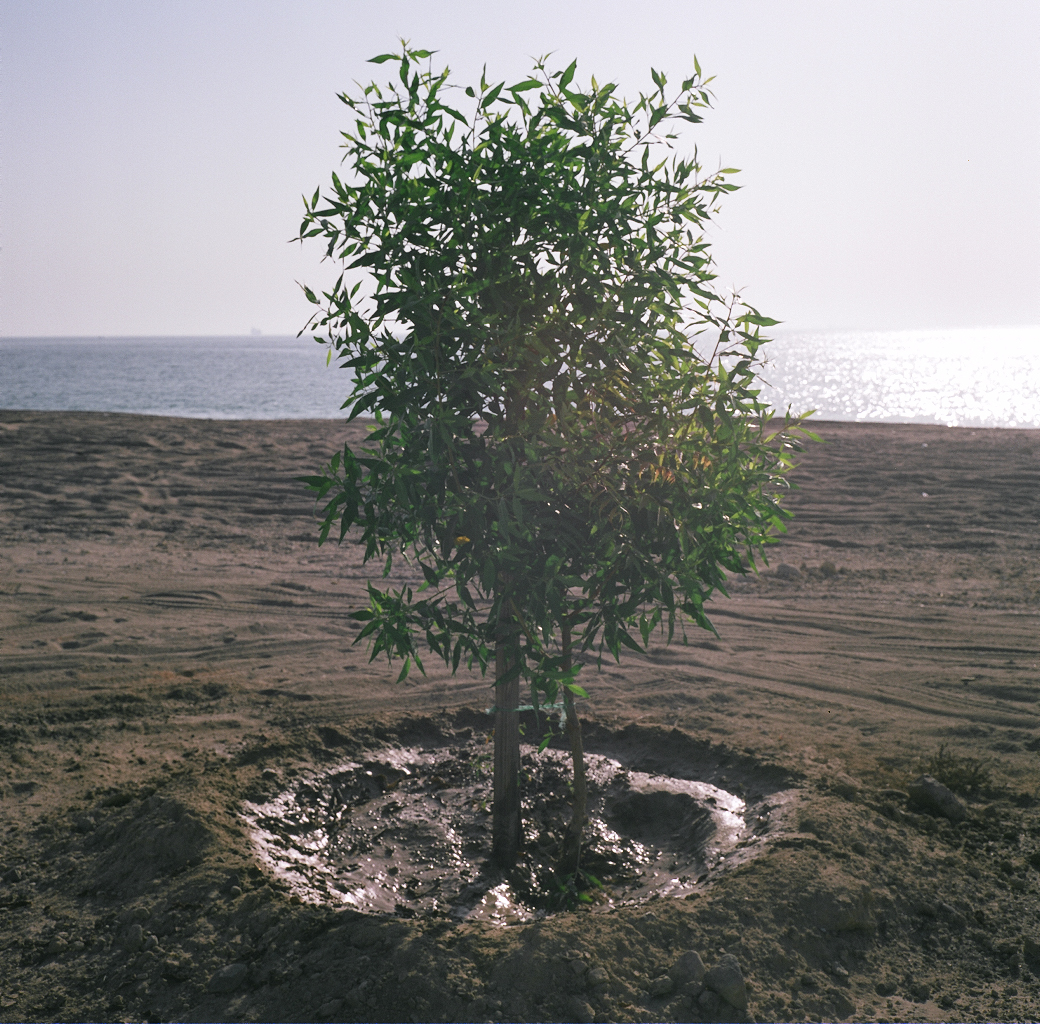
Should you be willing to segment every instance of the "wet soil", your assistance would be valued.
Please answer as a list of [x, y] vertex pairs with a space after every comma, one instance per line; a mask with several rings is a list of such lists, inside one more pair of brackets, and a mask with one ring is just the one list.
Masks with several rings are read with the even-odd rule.
[[490, 863], [488, 837], [492, 798], [491, 747], [487, 734], [475, 739], [468, 728], [443, 747], [391, 747], [365, 752], [364, 759], [304, 777], [262, 804], [246, 804], [245, 814], [262, 863], [306, 901], [406, 917], [439, 917], [515, 926], [585, 903], [598, 912], [666, 896], [685, 897], [711, 884], [718, 869], [734, 866], [765, 850], [771, 818], [791, 795], [761, 778], [748, 800], [702, 781], [639, 771], [603, 755], [587, 754], [588, 818], [579, 876], [561, 877], [559, 860], [570, 809], [572, 767], [567, 752], [522, 746], [521, 790], [524, 835], [517, 867], [505, 873]]
[[[103, 1020], [841, 1020], [1028, 1020], [1040, 1017], [1040, 711], [1040, 432], [819, 424], [825, 443], [804, 454], [789, 501], [797, 517], [761, 576], [733, 581], [731, 599], [712, 602], [719, 639], [704, 635], [583, 674], [588, 750], [636, 773], [713, 786], [745, 802], [735, 852], [714, 867], [701, 815], [683, 800], [662, 837], [657, 813], [617, 817], [611, 767], [600, 785], [607, 857], [627, 849], [605, 899], [557, 910], [513, 887], [507, 901], [533, 918], [512, 925], [470, 913], [497, 886], [474, 842], [485, 842], [474, 765], [489, 731], [487, 679], [431, 671], [394, 687], [396, 672], [351, 644], [368, 573], [353, 548], [316, 548], [310, 503], [291, 480], [344, 441], [341, 423], [217, 423], [133, 416], [0, 412], [0, 1021]], [[370, 828], [440, 795], [459, 820], [467, 880], [478, 891], [437, 901], [423, 889], [438, 873], [398, 839], [360, 855], [345, 852]], [[256, 810], [283, 798], [302, 810], [288, 845], [330, 828], [337, 781], [344, 803], [364, 797], [368, 770], [379, 792], [354, 805], [358, 832], [340, 827], [338, 852], [321, 870], [329, 892], [310, 892], [258, 844]], [[742, 1014], [659, 979], [690, 948], [710, 966], [733, 953], [747, 980], [749, 1006]], [[939, 765], [978, 769], [961, 824], [923, 814], [906, 800], [906, 785], [943, 750]], [[552, 752], [532, 778], [527, 855], [550, 858], [563, 803]], [[352, 905], [332, 883], [372, 852], [383, 858], [368, 874], [402, 880], [391, 907]], [[649, 865], [666, 865], [657, 877], [694, 879], [690, 892], [653, 897]], [[386, 769], [406, 752], [430, 763], [394, 784]], [[690, 869], [670, 866], [691, 849]]]

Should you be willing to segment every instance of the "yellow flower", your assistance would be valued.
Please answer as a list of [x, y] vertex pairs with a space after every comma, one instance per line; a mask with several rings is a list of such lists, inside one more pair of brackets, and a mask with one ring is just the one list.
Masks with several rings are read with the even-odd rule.
[[456, 544], [460, 546], [471, 542], [470, 538], [464, 535], [460, 535], [455, 538]]

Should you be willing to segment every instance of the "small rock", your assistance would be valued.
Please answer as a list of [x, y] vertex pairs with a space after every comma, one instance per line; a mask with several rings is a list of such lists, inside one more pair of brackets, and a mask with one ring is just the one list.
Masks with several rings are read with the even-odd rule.
[[847, 800], [854, 800], [858, 795], [861, 788], [861, 783], [856, 779], [842, 772], [836, 772], [830, 777], [829, 784], [831, 791]]
[[595, 1017], [595, 1012], [592, 1006], [587, 1002], [579, 997], [574, 997], [571, 1001], [570, 1006], [572, 1019], [578, 1024], [593, 1024]]
[[948, 788], [929, 775], [923, 775], [909, 786], [909, 798], [919, 806], [937, 813], [953, 821], [963, 820], [967, 815], [966, 807]]
[[867, 854], [867, 847], [862, 841], [856, 840], [851, 845], [851, 849], [857, 854], [862, 856]]
[[208, 991], [219, 993], [228, 993], [234, 991], [246, 977], [249, 968], [243, 963], [232, 963], [221, 968], [211, 977], [207, 987]]
[[706, 971], [705, 965], [697, 952], [691, 950], [682, 954], [667, 972], [677, 987], [683, 987], [692, 984], [699, 985], [703, 983]]
[[12, 867], [4, 873], [3, 880], [5, 883], [14, 884], [20, 882], [23, 876], [18, 867]]
[[839, 1019], [844, 1019], [855, 1013], [856, 1005], [845, 993], [837, 989], [831, 989], [827, 990], [826, 997], [827, 1000], [835, 1010]]
[[55, 955], [65, 952], [69, 948], [68, 937], [66, 933], [59, 933], [52, 938], [47, 948], [48, 954]]
[[930, 986], [922, 982], [912, 982], [908, 987], [908, 992], [915, 1001], [923, 1002], [928, 1000], [931, 994]]
[[875, 986], [875, 992], [880, 996], [886, 997], [892, 995], [896, 992], [897, 986], [895, 982], [889, 979], [878, 981]]
[[609, 980], [609, 973], [602, 967], [595, 967], [589, 971], [587, 978], [588, 984], [593, 987], [606, 984]]
[[122, 944], [124, 949], [129, 953], [135, 953], [141, 950], [144, 942], [144, 934], [142, 926], [138, 923], [134, 923], [128, 928], [124, 936]]
[[671, 994], [675, 986], [673, 979], [666, 974], [652, 980], [649, 985], [649, 992], [652, 997], [659, 997]]
[[164, 960], [161, 968], [163, 977], [177, 982], [186, 980], [193, 973], [193, 964], [191, 958], [185, 954], [180, 955], [171, 955]]
[[801, 574], [797, 568], [786, 563], [782, 563], [775, 569], [775, 578], [786, 581], [795, 581], [801, 579]]
[[733, 1007], [742, 1010], [747, 1008], [747, 995], [745, 983], [739, 963], [733, 954], [724, 954], [713, 967], [706, 972], [704, 982], [708, 988], [715, 991]]
[[1025, 936], [1023, 946], [1023, 953], [1027, 962], [1034, 963], [1040, 963], [1040, 942], [1029, 936]]
[[581, 977], [585, 974], [588, 969], [588, 965], [584, 961], [579, 959], [570, 961], [570, 965], [571, 969], [576, 976]]

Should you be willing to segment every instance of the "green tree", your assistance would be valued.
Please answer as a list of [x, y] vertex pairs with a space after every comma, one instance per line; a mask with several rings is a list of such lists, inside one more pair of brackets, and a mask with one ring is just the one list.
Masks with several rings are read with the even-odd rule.
[[495, 764], [492, 855], [503, 867], [514, 863], [521, 834], [518, 782], [520, 682], [530, 686], [534, 711], [562, 708], [575, 768], [574, 810], [560, 857], [563, 871], [578, 871], [585, 809], [584, 761], [575, 698], [588, 696], [576, 679], [583, 656], [643, 649], [658, 628], [670, 639], [685, 619], [711, 630], [704, 603], [717, 591], [725, 594], [726, 572], [746, 573], [787, 516], [777, 491], [803, 428], [798, 417], [771, 418], [755, 388], [761, 327], [775, 324], [752, 308], [715, 294], [709, 248], [701, 233], [735, 171], [711, 173], [673, 151], [676, 123], [698, 123], [711, 98], [699, 65], [670, 98], [665, 75], [652, 70], [654, 89], [632, 105], [616, 97], [613, 84], [577, 86], [574, 65], [552, 72], [541, 59], [524, 81], [458, 89], [426, 52], [406, 46], [372, 61], [395, 64], [395, 78], [340, 95], [354, 119], [344, 138], [346, 172], [306, 202], [300, 238], [321, 237], [345, 272], [322, 297], [304, 289], [318, 309], [311, 321], [354, 380], [344, 409], [376, 419], [365, 445], [336, 453], [318, 476], [304, 477], [322, 507], [321, 541], [336, 528], [341, 542], [353, 527], [367, 559], [406, 556], [422, 571], [422, 586], [397, 589], [369, 585], [369, 607], [358, 614], [373, 654], [402, 659], [401, 680], [426, 647], [451, 667], [495, 664]]

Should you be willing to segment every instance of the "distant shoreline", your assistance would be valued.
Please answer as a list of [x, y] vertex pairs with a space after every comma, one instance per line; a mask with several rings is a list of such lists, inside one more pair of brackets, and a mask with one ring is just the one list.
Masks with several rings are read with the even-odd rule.
[[[347, 425], [347, 415], [335, 417], [293, 417], [283, 416], [261, 417], [244, 417], [228, 415], [183, 415], [149, 412], [70, 409], [34, 409], [0, 408], [0, 421], [10, 416], [61, 416], [138, 417], [150, 419], [206, 423], [242, 424], [313, 423]], [[809, 429], [839, 425], [843, 427], [880, 428], [924, 428], [942, 431], [997, 431], [1035, 433], [1040, 427], [1024, 426], [1013, 427], [981, 425], [948, 425], [930, 422], [855, 420], [844, 420], [812, 417], [806, 422]], [[358, 417], [354, 422], [360, 423], [373, 422], [372, 417]], [[782, 412], [776, 412], [776, 417], [782, 417]]]

